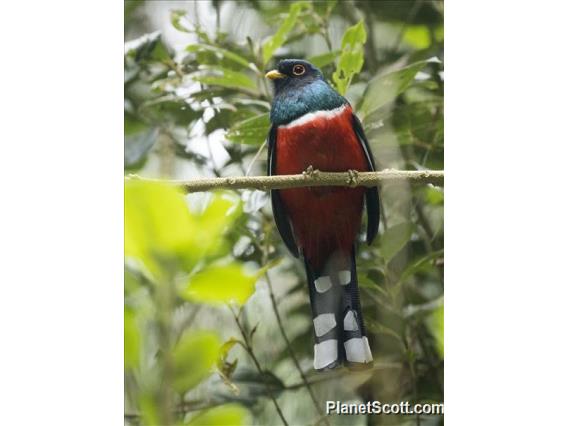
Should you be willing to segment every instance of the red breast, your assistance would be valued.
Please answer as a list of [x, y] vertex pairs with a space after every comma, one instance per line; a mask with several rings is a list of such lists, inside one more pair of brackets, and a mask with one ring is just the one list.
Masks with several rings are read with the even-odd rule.
[[[296, 241], [313, 267], [318, 270], [331, 254], [338, 250], [349, 253], [360, 227], [363, 206], [364, 188], [328, 187], [319, 188], [301, 188], [281, 190], [282, 199], [293, 226]], [[349, 170], [368, 171], [364, 153], [352, 126], [352, 109], [348, 104], [331, 111], [323, 111], [307, 114], [284, 126], [279, 126], [277, 132], [276, 157], [276, 174], [300, 174], [310, 166], [321, 171], [340, 172]]]

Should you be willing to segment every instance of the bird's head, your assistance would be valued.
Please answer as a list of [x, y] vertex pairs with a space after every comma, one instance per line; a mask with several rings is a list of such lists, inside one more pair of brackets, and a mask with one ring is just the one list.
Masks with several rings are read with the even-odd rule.
[[287, 123], [307, 113], [322, 110], [331, 110], [348, 102], [334, 90], [325, 80], [322, 73], [318, 68], [307, 61], [298, 59], [284, 59], [279, 62], [277, 68], [266, 73], [265, 77], [273, 81], [275, 90], [271, 113], [271, 121], [278, 125]]
[[317, 80], [324, 80], [323, 75], [319, 69], [307, 61], [298, 59], [287, 59], [280, 61], [276, 69], [269, 71], [266, 75], [267, 78], [273, 81], [276, 95], [283, 91], [297, 90]]

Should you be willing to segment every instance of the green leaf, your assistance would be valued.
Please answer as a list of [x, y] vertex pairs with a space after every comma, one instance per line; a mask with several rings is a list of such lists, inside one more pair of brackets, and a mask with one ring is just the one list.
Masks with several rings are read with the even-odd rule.
[[375, 77], [369, 83], [363, 95], [363, 99], [360, 107], [357, 112], [366, 117], [384, 105], [394, 100], [397, 96], [408, 88], [414, 80], [414, 78], [419, 71], [425, 67], [428, 61], [420, 61], [405, 67], [399, 70]]
[[444, 193], [443, 188], [433, 187], [426, 187], [425, 190], [425, 196], [426, 200], [429, 204], [436, 205], [443, 205], [444, 201]]
[[252, 398], [265, 396], [267, 392], [268, 392], [276, 397], [285, 389], [285, 385], [280, 378], [270, 371], [265, 370], [262, 374], [255, 369], [253, 369], [242, 367], [235, 372], [232, 377], [233, 382], [242, 388], [246, 389], [248, 394]]
[[125, 306], [124, 311], [124, 365], [125, 369], [132, 369], [137, 367], [139, 362], [140, 346], [141, 336], [137, 325], [135, 313], [132, 309]]
[[258, 278], [258, 274], [251, 275], [245, 272], [243, 265], [233, 262], [227, 265], [211, 265], [191, 277], [188, 284], [181, 294], [184, 299], [191, 301], [207, 303], [216, 305], [234, 302], [240, 304], [244, 304], [249, 297], [254, 293], [255, 288], [255, 284]]
[[444, 356], [444, 308], [442, 303], [426, 320], [426, 324], [430, 332], [434, 338], [436, 343], [436, 348], [441, 358], [445, 357]]
[[408, 26], [405, 31], [403, 37], [404, 41], [412, 46], [417, 49], [425, 49], [429, 47], [431, 43], [430, 32], [428, 26], [424, 25], [415, 25], [413, 26]]
[[188, 271], [200, 260], [208, 256], [216, 256], [222, 254], [222, 249], [227, 249], [223, 235], [242, 212], [240, 198], [232, 193], [218, 193], [212, 194], [210, 202], [200, 214], [192, 214], [189, 210], [184, 197], [180, 190], [164, 183], [133, 180], [125, 180], [125, 255], [136, 258], [142, 262], [154, 278], [163, 278], [164, 268], [171, 267], [171, 262], [176, 262], [176, 266]]
[[179, 10], [172, 10], [170, 15], [170, 19], [172, 26], [176, 29], [181, 32], [190, 33], [192, 33], [192, 30], [186, 27], [182, 22], [182, 20], [186, 17], [187, 13], [187, 11], [177, 9]]
[[158, 136], [158, 129], [144, 125], [142, 122], [140, 126], [135, 125], [125, 118], [124, 160], [124, 165], [125, 169], [133, 169], [139, 167], [144, 161], [148, 153], [155, 143]]
[[341, 51], [331, 51], [333, 52], [329, 52], [319, 55], [308, 58], [308, 61], [314, 65], [319, 68], [322, 68], [334, 62], [340, 52]]
[[415, 262], [406, 266], [400, 277], [399, 282], [395, 285], [397, 286], [401, 285], [404, 281], [422, 271], [434, 267], [433, 262], [437, 259], [443, 258], [444, 253], [444, 249], [441, 249], [427, 254]]
[[215, 333], [207, 331], [200, 331], [185, 334], [175, 346], [173, 352], [174, 378], [173, 387], [178, 393], [183, 394], [194, 387], [210, 375], [218, 357], [221, 344], [219, 337]]
[[193, 235], [194, 223], [181, 192], [173, 187], [162, 183], [127, 180], [125, 184], [124, 203], [125, 213], [125, 255], [139, 259], [154, 277], [163, 276], [159, 262], [185, 258], [195, 253]]
[[412, 223], [408, 222], [403, 222], [401, 223], [390, 227], [381, 235], [380, 248], [381, 255], [385, 260], [386, 262], [390, 261], [407, 243], [412, 235], [413, 227]]
[[441, 42], [444, 40], [444, 26], [442, 25], [438, 26], [437, 26], [434, 31], [434, 36], [436, 41]]
[[265, 41], [262, 46], [263, 64], [267, 64], [276, 50], [284, 44], [287, 36], [294, 27], [301, 11], [310, 7], [310, 3], [306, 1], [299, 1], [291, 4], [288, 14], [275, 34]]
[[230, 60], [236, 64], [240, 65], [247, 68], [254, 69], [249, 61], [241, 56], [228, 50], [216, 46], [201, 44], [196, 45], [190, 45], [186, 47], [186, 51], [193, 53], [202, 52], [211, 52], [226, 59]]
[[140, 282], [140, 278], [137, 273], [130, 268], [125, 265], [124, 270], [124, 292], [126, 296], [138, 290], [141, 284]]
[[230, 228], [233, 223], [242, 213], [242, 203], [240, 197], [233, 192], [214, 192], [209, 202], [201, 213], [193, 216], [195, 227], [192, 238], [197, 247], [195, 247], [196, 252], [200, 258], [211, 256], [215, 256], [228, 253], [229, 248], [226, 246], [225, 241], [222, 237]]
[[[436, 99], [425, 101], [411, 102], [408, 95], [415, 92], [418, 86], [422, 86], [422, 83], [413, 83], [413, 87], [405, 92], [404, 97], [406, 102], [394, 105], [387, 104], [373, 113], [373, 118], [377, 117], [387, 122], [394, 127], [400, 145], [413, 145], [419, 149], [429, 149], [439, 146], [441, 149], [443, 142], [443, 99]], [[423, 94], [425, 90], [420, 90]]]
[[216, 407], [208, 410], [204, 410], [192, 417], [188, 424], [191, 426], [236, 426], [252, 424], [250, 421], [250, 416], [248, 410], [237, 404], [227, 404], [222, 406]]
[[157, 425], [162, 423], [160, 419], [160, 413], [157, 406], [156, 395], [152, 395], [151, 393], [145, 392], [140, 395], [138, 403], [140, 408], [141, 416], [143, 421], [142, 424], [147, 425]]
[[345, 94], [354, 76], [360, 72], [364, 63], [364, 47], [367, 37], [366, 31], [362, 20], [353, 26], [347, 29], [343, 37], [342, 42], [341, 54], [339, 59], [337, 69], [331, 77], [338, 91], [341, 95]]
[[389, 327], [384, 325], [373, 319], [368, 319], [370, 320], [366, 320], [366, 326], [372, 333], [379, 334], [387, 335], [395, 339], [398, 344], [399, 344], [401, 351], [405, 351], [405, 346], [403, 338], [399, 335], [396, 331]]
[[139, 109], [140, 113], [149, 118], [154, 122], [162, 123], [165, 122], [171, 122], [183, 126], [187, 126], [196, 119], [201, 117], [202, 113], [199, 111], [194, 111], [186, 101], [172, 94], [168, 94], [147, 101], [142, 104]]
[[252, 117], [256, 115], [256, 112], [235, 102], [235, 106], [224, 108], [222, 104], [217, 104], [216, 107], [215, 114], [205, 125], [206, 134], [210, 134], [217, 129], [221, 129], [228, 130], [233, 125], [239, 122]]
[[403, 314], [404, 318], [422, 318], [426, 316], [430, 316], [441, 307], [443, 307], [443, 295], [438, 298], [418, 305], [410, 304], [404, 307]]
[[333, 9], [336, 7], [338, 0], [327, 0], [325, 1], [317, 1], [313, 3], [314, 9], [314, 13], [316, 13], [323, 16], [327, 15], [327, 19], [328, 18]]
[[171, 56], [167, 48], [163, 43], [161, 39], [161, 33], [157, 31], [152, 33], [146, 34], [134, 40], [129, 41], [125, 43], [125, 56], [133, 59], [137, 63], [153, 60], [156, 61], [165, 61], [171, 59]]
[[245, 120], [234, 125], [226, 134], [227, 139], [235, 143], [254, 145], [261, 145], [266, 140], [270, 126], [270, 122], [269, 113], [265, 113]]
[[217, 361], [217, 368], [221, 373], [223, 377], [227, 384], [232, 385], [231, 387], [235, 387], [229, 381], [230, 377], [234, 372], [238, 363], [238, 359], [236, 359], [232, 362], [228, 360], [229, 353], [233, 346], [239, 342], [236, 338], [231, 338], [222, 345], [219, 352], [219, 357]]
[[245, 74], [240, 72], [218, 67], [209, 67], [205, 73], [200, 72], [192, 76], [193, 80], [209, 85], [213, 85], [236, 89], [249, 89], [254, 91], [257, 89], [256, 84], [252, 79]]

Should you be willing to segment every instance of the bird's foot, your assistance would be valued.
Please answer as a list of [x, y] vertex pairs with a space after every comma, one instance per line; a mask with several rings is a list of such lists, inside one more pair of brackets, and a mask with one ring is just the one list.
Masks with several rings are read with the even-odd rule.
[[319, 173], [319, 170], [315, 169], [314, 169], [312, 165], [309, 165], [306, 170], [302, 172], [302, 174], [304, 177], [305, 178], [317, 177]]
[[359, 172], [356, 170], [351, 170], [351, 169], [347, 171], [348, 175], [347, 183], [350, 187], [354, 187], [358, 186], [359, 182]]

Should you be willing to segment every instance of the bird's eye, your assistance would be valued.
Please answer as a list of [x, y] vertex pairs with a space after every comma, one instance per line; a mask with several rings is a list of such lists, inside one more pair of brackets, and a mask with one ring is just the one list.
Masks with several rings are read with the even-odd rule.
[[296, 66], [295, 64], [292, 71], [294, 75], [299, 76], [304, 74], [306, 70], [305, 71], [305, 67], [302, 65], [297, 64]]

